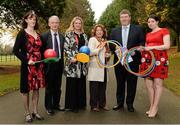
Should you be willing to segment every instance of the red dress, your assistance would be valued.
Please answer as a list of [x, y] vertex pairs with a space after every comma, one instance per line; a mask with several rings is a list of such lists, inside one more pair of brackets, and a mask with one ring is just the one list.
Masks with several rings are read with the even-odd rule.
[[[43, 67], [44, 67], [43, 63], [37, 63], [39, 64], [32, 65], [28, 65], [28, 80], [29, 90], [39, 90], [37, 89], [41, 88], [45, 86], [44, 76], [44, 72]], [[27, 47], [27, 56], [28, 60], [39, 61], [42, 59], [41, 52], [40, 50], [42, 46], [42, 42], [41, 42], [39, 34], [38, 35], [37, 39], [36, 39], [32, 36], [31, 35], [26, 33], [27, 35], [28, 41], [26, 45]]]
[[[154, 54], [156, 61], [156, 65], [154, 69], [150, 75], [148, 77], [156, 78], [160, 78], [163, 79], [168, 77], [168, 63], [169, 65], [167, 51], [165, 50], [152, 50]], [[146, 46], [156, 46], [163, 45], [163, 37], [168, 34], [169, 34], [169, 33], [168, 29], [164, 28], [161, 28], [159, 31], [147, 33], [146, 38]], [[151, 57], [149, 53], [148, 52], [144, 52], [143, 54], [142, 52], [142, 61], [141, 59], [142, 64], [140, 68], [141, 71], [143, 71], [147, 68], [150, 63], [149, 62], [151, 61]]]

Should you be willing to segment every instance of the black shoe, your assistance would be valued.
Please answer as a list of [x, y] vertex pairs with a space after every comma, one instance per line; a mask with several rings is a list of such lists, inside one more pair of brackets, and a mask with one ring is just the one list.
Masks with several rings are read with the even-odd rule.
[[128, 111], [130, 112], [134, 112], [134, 107], [132, 106], [127, 106]]
[[113, 111], [114, 109], [115, 111], [120, 109], [124, 107], [123, 104], [119, 104], [121, 105], [117, 105], [113, 107]]
[[55, 106], [54, 110], [61, 111], [65, 111], [65, 109], [64, 108], [56, 107]]
[[54, 115], [54, 111], [50, 109], [47, 109], [46, 111], [48, 115]]

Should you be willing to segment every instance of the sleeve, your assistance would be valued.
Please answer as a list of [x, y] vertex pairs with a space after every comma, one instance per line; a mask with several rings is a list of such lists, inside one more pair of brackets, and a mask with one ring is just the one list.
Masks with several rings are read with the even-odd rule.
[[[114, 40], [114, 35], [113, 37], [114, 34], [114, 30], [112, 30], [109, 36], [108, 40]], [[112, 50], [113, 53], [114, 55], [114, 52], [116, 49], [115, 45], [110, 44], [109, 47], [111, 52]]]
[[169, 30], [167, 28], [163, 28], [162, 33], [164, 37], [166, 35], [169, 34]]
[[40, 35], [40, 37], [42, 44], [41, 50], [42, 58], [42, 59], [46, 58], [44, 56], [44, 53], [46, 49], [47, 44], [45, 40], [44, 39], [43, 35]]
[[84, 33], [85, 45], [86, 46], [88, 46], [88, 41], [89, 43], [87, 35]]
[[22, 52], [26, 49], [23, 49], [25, 44], [23, 43], [25, 43], [25, 39], [22, 37], [26, 37], [23, 35], [23, 31], [20, 31], [17, 35], [13, 49], [13, 52], [16, 56], [18, 58], [22, 61], [20, 62], [27, 63], [28, 63], [28, 59], [25, 57], [28, 57], [24, 54], [26, 54], [26, 52]]
[[95, 40], [92, 38], [90, 38], [88, 45], [88, 46], [90, 49], [90, 56], [93, 56], [98, 55], [99, 49], [96, 48]]
[[71, 49], [70, 36], [69, 38], [68, 34], [65, 34], [64, 48], [64, 50], [65, 56], [68, 61], [72, 59], [74, 57], [72, 53]]

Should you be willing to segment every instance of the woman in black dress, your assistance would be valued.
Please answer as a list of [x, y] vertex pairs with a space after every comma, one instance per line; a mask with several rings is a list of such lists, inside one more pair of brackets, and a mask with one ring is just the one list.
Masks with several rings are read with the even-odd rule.
[[[22, 95], [23, 100], [26, 114], [25, 119], [26, 122], [32, 122], [33, 118], [40, 120], [44, 118], [39, 115], [38, 110], [39, 92], [39, 88], [43, 87], [45, 86], [44, 77], [43, 67], [43, 63], [34, 63], [37, 61], [42, 60], [43, 56], [43, 52], [42, 43], [40, 39], [40, 35], [35, 31], [38, 27], [37, 21], [37, 17], [34, 11], [28, 11], [23, 18], [22, 27], [23, 29], [19, 31], [18, 35], [17, 35], [13, 50], [14, 54], [21, 60], [21, 72], [20, 87], [20, 91]], [[29, 106], [29, 93], [32, 89], [32, 98], [33, 112], [31, 116], [31, 114]]]

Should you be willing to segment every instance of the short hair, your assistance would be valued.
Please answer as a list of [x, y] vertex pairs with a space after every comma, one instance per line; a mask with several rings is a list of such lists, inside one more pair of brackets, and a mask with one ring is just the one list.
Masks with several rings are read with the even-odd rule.
[[149, 20], [147, 19], [152, 18], [156, 21], [160, 22], [160, 17], [155, 14], [150, 14], [148, 18], [146, 19]]
[[38, 15], [36, 15], [34, 10], [31, 10], [27, 12], [23, 17], [22, 21], [22, 25], [23, 29], [27, 28], [27, 22], [25, 20], [29, 18], [35, 17], [36, 19], [36, 23], [34, 28], [36, 31], [39, 27], [38, 28], [37, 16]]
[[121, 10], [122, 11], [118, 14], [120, 15], [125, 14], [129, 14], [127, 15], [131, 16], [131, 14], [129, 10], [125, 9]]
[[93, 28], [91, 32], [91, 36], [95, 36], [96, 35], [96, 31], [99, 26], [103, 31], [103, 35], [102, 38], [107, 39], [107, 31], [104, 25], [100, 24], [96, 24]]
[[51, 16], [50, 16], [48, 20], [49, 23], [52, 18], [56, 18], [60, 21], [59, 17], [55, 15]]

